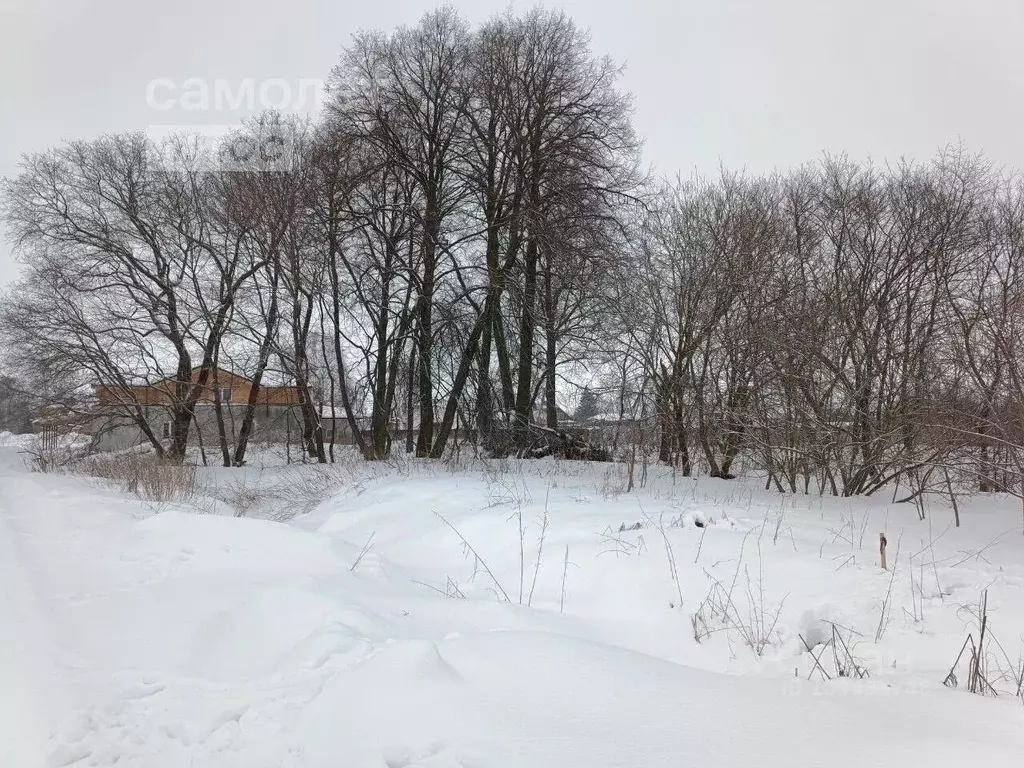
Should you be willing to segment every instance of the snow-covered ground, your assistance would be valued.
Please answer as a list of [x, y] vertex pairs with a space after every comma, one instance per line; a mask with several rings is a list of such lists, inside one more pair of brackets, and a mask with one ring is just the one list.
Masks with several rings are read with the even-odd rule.
[[[922, 522], [913, 505], [765, 493], [755, 481], [691, 480], [651, 467], [644, 486], [626, 494], [624, 467], [555, 462], [396, 463], [201, 471], [204, 496], [187, 505], [145, 503], [83, 477], [29, 472], [16, 444], [0, 450], [0, 766], [126, 766], [150, 768], [456, 768], [618, 768], [622, 766], [1015, 766], [1024, 752], [1024, 709], [1012, 678], [1024, 652], [1024, 543], [1019, 502], [1003, 498], [967, 502], [956, 529], [948, 506], [930, 499]], [[988, 678], [1001, 695], [984, 698], [966, 693], [966, 663], [957, 668], [959, 688], [942, 685], [969, 631], [978, 637], [974, 610], [988, 589]], [[887, 534], [889, 571], [878, 568], [878, 533]], [[850, 653], [823, 646], [836, 635]], [[835, 656], [853, 675], [838, 677]]]

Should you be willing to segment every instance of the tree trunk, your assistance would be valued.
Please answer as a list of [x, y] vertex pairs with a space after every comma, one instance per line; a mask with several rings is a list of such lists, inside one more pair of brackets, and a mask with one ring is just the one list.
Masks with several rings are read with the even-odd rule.
[[523, 295], [519, 329], [519, 351], [517, 371], [517, 384], [514, 414], [515, 419], [514, 428], [519, 447], [524, 446], [528, 439], [528, 429], [531, 419], [530, 409], [533, 398], [532, 386], [534, 337], [536, 324], [535, 310], [537, 289], [538, 245], [535, 237], [531, 236], [528, 240], [525, 253]]

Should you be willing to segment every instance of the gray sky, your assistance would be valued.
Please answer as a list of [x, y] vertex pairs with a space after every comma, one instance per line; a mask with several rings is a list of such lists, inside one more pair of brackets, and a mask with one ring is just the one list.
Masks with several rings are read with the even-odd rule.
[[[1023, 167], [1024, 83], [1024, 1], [1011, 0], [569, 0], [557, 4], [592, 32], [594, 49], [628, 65], [623, 85], [636, 96], [636, 126], [647, 140], [646, 159], [664, 173], [714, 170], [718, 162], [755, 171], [789, 167], [828, 151], [844, 151], [856, 158], [930, 157], [939, 146], [959, 139], [1002, 166]], [[282, 80], [297, 102], [300, 80], [324, 79], [352, 31], [415, 22], [424, 11], [439, 4], [428, 0], [287, 0], [175, 0], [171, 3], [129, 0], [0, 0], [0, 175], [14, 174], [20, 155], [69, 139], [160, 125], [227, 125], [246, 114], [216, 96], [216, 82], [235, 96], [249, 79], [257, 86], [281, 78], [266, 91], [270, 99], [282, 98]], [[508, 6], [507, 0], [464, 0], [455, 3], [471, 21], [479, 21]], [[209, 84], [208, 110], [184, 110], [179, 97], [202, 93], [184, 82], [191, 76]], [[14, 278], [17, 268], [8, 245], [0, 239], [0, 284]], [[516, 1], [513, 8], [528, 8], [535, 3]], [[159, 82], [147, 101], [147, 85]]]

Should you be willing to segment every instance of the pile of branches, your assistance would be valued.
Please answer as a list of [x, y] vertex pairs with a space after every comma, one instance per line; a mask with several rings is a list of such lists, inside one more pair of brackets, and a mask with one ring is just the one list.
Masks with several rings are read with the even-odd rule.
[[549, 456], [569, 460], [608, 462], [612, 460], [610, 451], [568, 431], [563, 431], [531, 424], [529, 428], [530, 442], [519, 451], [519, 458], [544, 458]]
[[492, 456], [506, 456], [513, 455], [517, 458], [536, 459], [551, 457], [568, 460], [603, 462], [612, 462], [612, 456], [609, 450], [586, 440], [583, 436], [568, 431], [555, 429], [530, 423], [524, 432], [508, 428], [496, 433], [491, 437], [489, 451]]

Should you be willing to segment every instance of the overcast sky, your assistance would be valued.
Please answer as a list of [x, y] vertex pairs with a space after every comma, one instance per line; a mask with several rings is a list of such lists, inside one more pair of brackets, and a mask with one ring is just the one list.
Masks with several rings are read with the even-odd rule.
[[[580, 0], [556, 3], [592, 32], [594, 49], [627, 65], [623, 86], [635, 95], [637, 129], [646, 139], [646, 158], [662, 173], [713, 171], [719, 162], [756, 171], [792, 166], [825, 152], [844, 151], [855, 158], [929, 157], [940, 146], [959, 139], [1003, 166], [1024, 167], [1024, 55], [1024, 1], [1015, 0]], [[415, 22], [424, 11], [439, 4], [431, 1], [267, 0], [0, 0], [0, 176], [15, 173], [20, 156], [72, 138], [165, 125], [227, 125], [245, 115], [215, 100], [215, 82], [234, 94], [250, 79], [256, 86], [281, 78], [266, 93], [271, 100], [282, 97], [282, 80], [296, 97], [300, 81], [324, 78], [353, 31]], [[507, 0], [464, 0], [455, 3], [470, 21], [479, 21], [508, 6]], [[195, 77], [210, 85], [210, 110], [181, 109], [179, 97], [200, 92], [184, 83]], [[6, 243], [0, 239], [0, 284], [15, 277], [17, 266]], [[511, 7], [528, 9], [534, 2], [516, 2]]]

